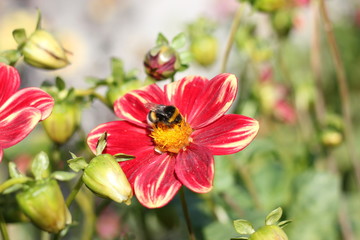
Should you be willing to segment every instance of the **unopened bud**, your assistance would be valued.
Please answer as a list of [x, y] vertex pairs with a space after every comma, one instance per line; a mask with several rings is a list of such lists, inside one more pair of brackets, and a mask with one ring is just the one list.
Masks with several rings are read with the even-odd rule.
[[218, 49], [218, 44], [217, 39], [211, 36], [203, 36], [194, 40], [191, 45], [191, 51], [193, 55], [195, 60], [200, 64], [204, 66], [208, 66], [212, 64], [213, 64], [217, 57]]
[[175, 49], [174, 49], [168, 45], [162, 45], [153, 48], [146, 54], [144, 62], [145, 70], [148, 75], [156, 80], [161, 80], [166, 79], [171, 77], [180, 69], [181, 65], [178, 54]]
[[252, 234], [248, 240], [288, 240], [288, 238], [284, 231], [279, 226], [273, 225], [267, 225], [262, 227]]
[[131, 203], [131, 198], [133, 195], [132, 189], [129, 182], [119, 164], [113, 156], [109, 154], [101, 154], [92, 159], [89, 164], [85, 169], [82, 179], [88, 188], [101, 197], [108, 198], [119, 203], [124, 202], [128, 205]]
[[51, 34], [44, 30], [36, 30], [27, 40], [22, 51], [23, 51], [24, 59], [25, 62], [33, 66], [38, 68], [49, 69], [58, 69], [67, 66], [69, 62], [66, 56], [66, 52], [60, 44]]
[[80, 121], [79, 107], [74, 103], [65, 102], [55, 103], [53, 110], [50, 116], [42, 122], [47, 134], [51, 139], [53, 141], [60, 144], [64, 143], [72, 136], [76, 129]]
[[321, 140], [324, 145], [324, 146], [331, 147], [335, 147], [339, 145], [343, 142], [343, 138], [342, 134], [338, 130], [328, 129], [321, 134]]
[[42, 230], [52, 233], [57, 233], [63, 229], [69, 224], [71, 223], [71, 216], [69, 211], [65, 203], [62, 193], [56, 180], [51, 180], [41, 182], [37, 182], [32, 186], [28, 188], [17, 194], [16, 198], [19, 205], [22, 210], [29, 219]]

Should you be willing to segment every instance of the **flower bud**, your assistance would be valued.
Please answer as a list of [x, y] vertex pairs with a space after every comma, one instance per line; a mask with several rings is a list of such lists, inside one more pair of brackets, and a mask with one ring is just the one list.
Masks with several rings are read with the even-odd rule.
[[195, 61], [204, 66], [208, 66], [212, 64], [213, 64], [217, 57], [218, 48], [218, 44], [217, 39], [211, 36], [203, 36], [194, 40], [191, 45], [191, 51], [194, 57]]
[[89, 164], [85, 169], [82, 179], [88, 188], [101, 197], [108, 198], [119, 203], [124, 202], [128, 205], [131, 203], [131, 198], [133, 195], [132, 189], [129, 182], [119, 164], [113, 156], [109, 154], [101, 154], [92, 159]]
[[262, 227], [252, 234], [248, 240], [288, 240], [288, 238], [284, 231], [278, 226], [274, 225], [267, 225]]
[[44, 30], [36, 30], [27, 40], [22, 51], [23, 51], [24, 59], [25, 62], [33, 66], [38, 68], [49, 69], [58, 69], [67, 66], [69, 62], [66, 56], [66, 52], [60, 44], [51, 34]]
[[42, 122], [47, 134], [51, 139], [53, 141], [60, 144], [64, 143], [72, 136], [76, 129], [80, 121], [80, 117], [79, 108], [76, 103], [72, 103], [64, 101], [59, 103], [55, 103], [52, 113], [49, 117]]
[[180, 69], [181, 65], [180, 60], [178, 54], [175, 49], [174, 49], [168, 45], [163, 45], [152, 48], [146, 55], [144, 62], [145, 70], [148, 75], [156, 80], [161, 80], [166, 79], [171, 77]]
[[22, 210], [29, 219], [42, 230], [52, 233], [57, 233], [63, 229], [69, 224], [71, 223], [71, 216], [69, 211], [65, 203], [62, 193], [56, 180], [52, 180], [37, 182], [33, 185], [28, 188], [17, 194], [16, 198], [19, 205]]
[[255, 8], [261, 11], [268, 12], [272, 12], [278, 10], [282, 8], [286, 5], [286, 0], [255, 0], [254, 3], [253, 2]]
[[279, 37], [287, 37], [289, 34], [293, 26], [293, 12], [288, 9], [286, 9], [277, 11], [273, 14], [272, 13], [271, 19], [272, 25], [276, 32]]
[[326, 129], [321, 135], [321, 140], [324, 146], [329, 147], [335, 147], [339, 145], [343, 142], [343, 137], [340, 131], [333, 129]]

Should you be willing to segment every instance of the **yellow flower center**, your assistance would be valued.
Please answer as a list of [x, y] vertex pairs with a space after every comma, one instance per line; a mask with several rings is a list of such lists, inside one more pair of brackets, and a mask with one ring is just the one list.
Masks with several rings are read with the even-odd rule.
[[155, 150], [163, 153], [164, 152], [178, 153], [180, 150], [184, 149], [192, 142], [192, 138], [190, 136], [193, 131], [189, 124], [183, 121], [181, 123], [169, 126], [162, 123], [158, 123], [157, 125], [153, 127], [153, 130], [149, 136], [153, 138], [155, 145]]

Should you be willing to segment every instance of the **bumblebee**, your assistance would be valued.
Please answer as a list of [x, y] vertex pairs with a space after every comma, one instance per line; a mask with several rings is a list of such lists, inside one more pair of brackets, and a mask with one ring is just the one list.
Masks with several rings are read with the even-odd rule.
[[160, 123], [170, 127], [174, 125], [178, 124], [182, 122], [183, 118], [179, 111], [175, 106], [169, 105], [165, 105], [150, 103], [149, 103], [145, 105], [150, 110], [147, 116], [147, 120], [148, 124], [152, 126], [156, 126]]

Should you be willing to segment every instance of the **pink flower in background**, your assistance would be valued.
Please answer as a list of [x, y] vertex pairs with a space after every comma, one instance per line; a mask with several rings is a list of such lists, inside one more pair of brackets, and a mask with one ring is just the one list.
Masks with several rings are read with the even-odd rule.
[[310, 2], [310, 0], [294, 0], [295, 4], [298, 6], [308, 6]]
[[54, 102], [53, 98], [48, 94], [38, 88], [31, 87], [18, 90], [20, 86], [20, 78], [19, 74], [15, 68], [4, 64], [0, 62], [0, 162], [3, 155], [3, 149], [8, 148], [16, 144], [25, 138], [35, 127], [38, 122], [48, 117], [51, 113]]
[[[123, 153], [134, 155], [135, 159], [120, 163], [131, 184], [140, 203], [149, 208], [155, 208], [164, 206], [173, 198], [182, 185], [197, 193], [205, 193], [210, 191], [212, 187], [214, 174], [214, 160], [213, 155], [223, 155], [235, 153], [246, 147], [256, 136], [259, 126], [257, 121], [251, 118], [234, 114], [225, 115], [236, 97], [238, 85], [236, 77], [230, 74], [220, 74], [210, 80], [199, 76], [186, 77], [176, 82], [166, 85], [163, 90], [155, 84], [131, 92], [118, 99], [114, 105], [115, 114], [126, 121], [115, 121], [103, 124], [94, 129], [88, 136], [88, 145], [94, 153], [98, 139], [102, 133], [107, 132], [108, 136], [105, 152], [110, 154]], [[149, 105], [155, 104], [173, 106], [173, 115], [167, 117], [176, 124], [166, 124], [162, 122], [155, 124], [148, 124]], [[176, 121], [177, 110], [182, 117], [182, 121]]]

